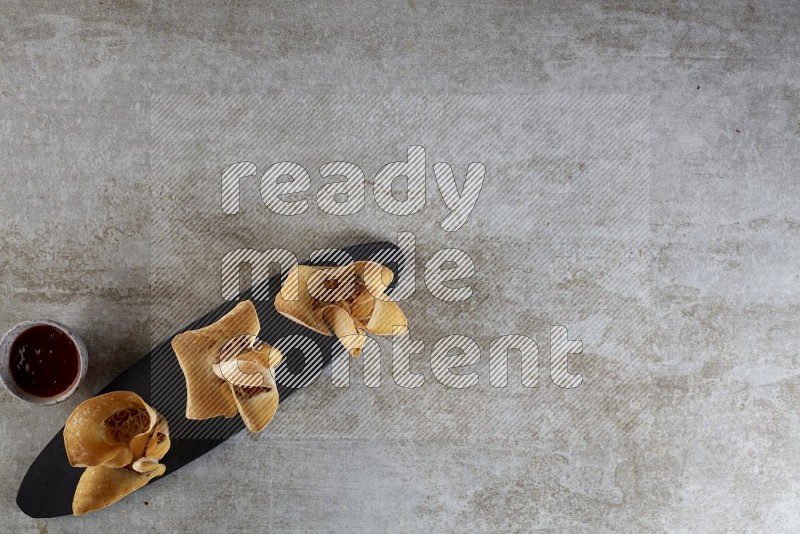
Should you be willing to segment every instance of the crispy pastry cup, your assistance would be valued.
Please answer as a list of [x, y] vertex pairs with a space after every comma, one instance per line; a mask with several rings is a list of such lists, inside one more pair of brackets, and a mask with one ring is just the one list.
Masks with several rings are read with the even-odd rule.
[[282, 359], [279, 351], [267, 344], [257, 344], [256, 337], [261, 327], [252, 301], [243, 301], [227, 314], [211, 325], [197, 330], [183, 332], [172, 340], [172, 346], [185, 377], [187, 394], [186, 417], [190, 419], [205, 419], [221, 416], [228, 418], [240, 413], [249, 431], [259, 432], [268, 424], [276, 412], [279, 400], [277, 388], [271, 371]]
[[97, 396], [81, 403], [70, 415], [64, 429], [64, 441], [68, 459], [71, 465], [86, 468], [79, 481], [73, 500], [73, 514], [80, 515], [108, 506], [146, 484], [153, 478], [165, 473], [165, 466], [159, 462], [170, 448], [169, 431], [166, 420], [151, 407], [138, 394], [128, 391], [116, 391]]
[[348, 352], [355, 356], [360, 355], [368, 333], [379, 335], [391, 335], [395, 326], [407, 329], [407, 320], [400, 307], [384, 293], [395, 275], [389, 268], [375, 262], [359, 261], [345, 266], [337, 267], [296, 265], [290, 271], [283, 286], [275, 299], [276, 310], [286, 317], [323, 335], [335, 335]]

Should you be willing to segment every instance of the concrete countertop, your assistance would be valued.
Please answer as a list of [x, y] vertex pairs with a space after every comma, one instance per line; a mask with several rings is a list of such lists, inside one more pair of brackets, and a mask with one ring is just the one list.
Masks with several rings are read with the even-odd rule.
[[[31, 407], [0, 391], [2, 530], [16, 532], [186, 531], [531, 531], [536, 529], [614, 531], [795, 531], [800, 523], [800, 353], [796, 339], [800, 330], [800, 8], [796, 2], [479, 2], [318, 3], [303, 6], [207, 1], [193, 7], [152, 2], [8, 2], [0, 10], [0, 142], [1, 146], [0, 329], [36, 317], [72, 325], [89, 346], [90, 368], [85, 382], [68, 401], [52, 407]], [[76, 406], [145, 353], [154, 341], [220, 302], [219, 265], [223, 254], [238, 247], [283, 247], [302, 257], [315, 249], [374, 239], [396, 240], [399, 230], [415, 234], [418, 291], [404, 304], [415, 339], [425, 341], [425, 353], [411, 361], [426, 383], [415, 390], [394, 383], [386, 356], [381, 386], [339, 388], [324, 379], [289, 400], [261, 436], [238, 435], [211, 453], [112, 507], [81, 518], [30, 519], [15, 507], [16, 489], [28, 466]], [[219, 210], [219, 171], [230, 162], [253, 161], [260, 175], [272, 162], [295, 160], [308, 170], [316, 193], [322, 163], [343, 158], [358, 164], [366, 174], [364, 211], [355, 217], [324, 214], [311, 193], [308, 212], [295, 218], [273, 215], [260, 202], [256, 178], [243, 188], [241, 217], [230, 219]], [[372, 195], [373, 178], [383, 163], [405, 160], [407, 147], [418, 143], [427, 149], [427, 204], [406, 219], [381, 212]], [[448, 212], [436, 186], [432, 164], [449, 161], [460, 180], [471, 161], [486, 163], [486, 181], [469, 220], [454, 233], [439, 227]], [[462, 248], [475, 263], [470, 300], [443, 304], [425, 288], [423, 267], [437, 249]], [[490, 386], [488, 354], [492, 340], [507, 333], [530, 336], [540, 347], [539, 387], [524, 388], [513, 357], [507, 389]], [[475, 388], [446, 388], [428, 363], [436, 341], [450, 334], [470, 336], [482, 351]], [[563, 324], [584, 352], [569, 358], [569, 370], [584, 377], [580, 388], [562, 389], [551, 381], [549, 329]]]

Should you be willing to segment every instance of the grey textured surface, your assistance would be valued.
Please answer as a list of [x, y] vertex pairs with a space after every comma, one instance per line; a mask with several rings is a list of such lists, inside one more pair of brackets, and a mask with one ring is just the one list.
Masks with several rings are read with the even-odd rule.
[[[795, 2], [637, 2], [432, 4], [412, 1], [382, 5], [364, 2], [297, 7], [220, 2], [191, 7], [132, 2], [96, 3], [3, 2], [0, 11], [0, 138], [4, 164], [1, 176], [3, 329], [28, 318], [48, 317], [74, 326], [89, 345], [91, 364], [85, 383], [68, 402], [47, 409], [24, 405], [1, 392], [3, 528], [13, 531], [118, 531], [132, 524], [159, 531], [242, 529], [360, 531], [588, 529], [606, 531], [796, 530], [800, 517], [800, 435], [797, 332], [800, 319], [800, 179], [800, 9]], [[154, 334], [150, 289], [153, 240], [150, 115], [153, 97], [164, 94], [309, 95], [391, 93], [405, 100], [414, 95], [494, 94], [621, 95], [647, 99], [649, 109], [646, 223], [640, 219], [619, 265], [632, 271], [629, 285], [608, 282], [620, 274], [600, 252], [626, 221], [624, 212], [608, 226], [592, 218], [598, 242], [554, 217], [565, 237], [577, 232], [572, 255], [559, 254], [542, 236], [560, 235], [533, 212], [504, 227], [490, 208], [526, 211], [524, 194], [503, 205], [499, 191], [516, 184], [537, 191], [536, 184], [490, 174], [472, 220], [450, 240], [474, 256], [476, 268], [475, 296], [465, 306], [439, 306], [423, 289], [406, 306], [427, 351], [444, 333], [470, 333], [483, 347], [504, 332], [532, 335], [545, 346], [547, 324], [564, 323], [586, 348], [574, 364], [588, 382], [573, 391], [560, 390], [542, 378], [539, 389], [490, 389], [481, 363], [482, 383], [475, 390], [455, 391], [436, 386], [429, 369], [421, 390], [395, 388], [335, 390], [322, 382], [287, 402], [265, 434], [255, 439], [242, 435], [191, 465], [105, 511], [80, 519], [30, 520], [15, 508], [16, 486], [33, 458], [73, 408], [146, 351]], [[331, 217], [313, 212], [296, 227], [268, 218], [278, 246], [295, 247], [298, 254], [358, 237], [391, 237], [399, 225], [381, 217], [325, 229]], [[450, 243], [437, 224], [445, 210], [440, 203], [411, 222], [423, 257]], [[577, 187], [567, 158], [543, 169], [543, 187]], [[392, 161], [402, 154], [401, 138], [353, 161]], [[260, 168], [283, 157], [260, 151], [253, 156]], [[587, 205], [608, 203], [608, 191], [598, 189]], [[521, 267], [511, 283], [490, 275]], [[506, 300], [515, 306], [487, 319]], [[522, 151], [530, 139], [520, 135], [514, 150]], [[619, 128], [630, 126], [630, 115], [621, 114]], [[434, 139], [430, 151], [447, 145]]]

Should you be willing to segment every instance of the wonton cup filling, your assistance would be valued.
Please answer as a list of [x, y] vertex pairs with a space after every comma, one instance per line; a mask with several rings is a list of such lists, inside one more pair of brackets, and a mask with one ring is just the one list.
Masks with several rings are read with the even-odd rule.
[[80, 515], [108, 506], [146, 484], [153, 478], [162, 475], [166, 468], [159, 461], [170, 448], [169, 431], [166, 420], [136, 394], [129, 391], [116, 391], [97, 396], [81, 403], [70, 415], [63, 431], [65, 447], [70, 465], [86, 468], [79, 481], [73, 500], [73, 514]]
[[227, 314], [211, 325], [197, 330], [183, 332], [172, 340], [172, 346], [185, 377], [187, 395], [186, 418], [191, 419], [206, 419], [219, 416], [230, 418], [239, 413], [250, 432], [260, 432], [271, 421], [277, 409], [279, 400], [277, 388], [271, 371], [280, 361], [282, 357], [279, 351], [267, 344], [260, 344], [256, 337], [261, 327], [254, 305], [249, 301], [243, 301]]
[[359, 261], [343, 267], [320, 267], [297, 265], [292, 268], [274, 302], [278, 312], [296, 322], [324, 335], [336, 335], [340, 342], [352, 356], [360, 356], [368, 333], [379, 335], [391, 335], [395, 326], [404, 331], [407, 327], [407, 321], [401, 309], [385, 293], [395, 274], [390, 269], [375, 262]]

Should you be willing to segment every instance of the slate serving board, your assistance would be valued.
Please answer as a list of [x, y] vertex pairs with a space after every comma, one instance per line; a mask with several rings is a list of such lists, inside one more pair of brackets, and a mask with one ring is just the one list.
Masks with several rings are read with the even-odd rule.
[[[227, 302], [189, 325], [176, 332], [116, 378], [97, 394], [120, 390], [134, 391], [168, 419], [171, 435], [184, 436], [171, 439], [171, 447], [161, 462], [166, 465], [166, 473], [150, 482], [154, 484], [219, 445], [231, 436], [245, 428], [241, 418], [237, 416], [230, 419], [218, 418], [200, 421], [188, 420], [185, 416], [185, 384], [183, 375], [170, 344], [172, 337], [183, 331], [197, 329], [212, 323], [229, 311], [240, 301], [250, 299], [254, 302], [261, 325], [260, 340], [270, 344], [287, 335], [298, 334], [313, 340], [321, 349], [322, 359], [311, 364], [318, 368], [327, 366], [338, 347], [335, 337], [322, 336], [289, 320], [276, 312], [273, 304], [274, 298], [280, 288], [280, 276], [274, 276], [269, 281], [268, 288], [269, 298], [257, 300], [252, 298], [259, 288], [251, 288], [240, 295], [236, 301]], [[64, 446], [62, 428], [33, 462], [20, 485], [16, 501], [22, 511], [32, 518], [47, 518], [72, 514], [72, 498], [84, 468], [73, 468], [68, 462]], [[355, 261], [366, 260], [377, 261], [392, 269], [395, 274], [390, 290], [395, 286], [404, 267], [405, 259], [396, 245], [386, 242], [374, 242], [340, 249], [349, 254]], [[284, 362], [291, 370], [293, 377], [311, 370], [301, 350], [284, 353]], [[153, 403], [152, 376], [157, 373], [159, 388], [168, 387], [177, 395], [165, 406], [158, 406], [158, 397]], [[279, 365], [278, 378], [279, 395], [281, 404], [298, 388], [281, 385]]]

